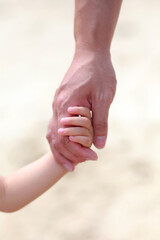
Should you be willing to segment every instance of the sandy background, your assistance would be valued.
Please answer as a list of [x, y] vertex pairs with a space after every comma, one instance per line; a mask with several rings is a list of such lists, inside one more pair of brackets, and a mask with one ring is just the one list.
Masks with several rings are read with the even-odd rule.
[[[20, 211], [12, 214], [0, 213], [0, 239], [10, 240], [14, 239], [19, 240], [111, 240], [160, 240], [160, 234], [160, 149], [160, 72], [159, 68], [160, 58], [160, 0], [143, 0], [139, 1], [125, 0], [123, 4], [112, 47], [112, 56], [118, 79], [117, 93], [110, 112], [108, 144], [104, 150], [98, 151], [99, 161], [95, 163], [89, 162], [78, 167], [75, 172], [64, 177], [59, 183], [40, 198]], [[73, 27], [74, 1], [52, 0], [27, 0], [0, 0], [0, 149], [0, 175], [7, 175], [22, 166], [34, 160], [49, 149], [45, 137], [48, 121], [51, 115], [51, 104], [54, 93], [70, 64], [74, 50]]]

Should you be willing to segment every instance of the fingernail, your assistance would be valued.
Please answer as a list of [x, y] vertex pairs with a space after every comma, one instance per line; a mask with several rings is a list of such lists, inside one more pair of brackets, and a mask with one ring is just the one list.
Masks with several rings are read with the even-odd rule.
[[73, 107], [69, 107], [68, 110], [70, 112], [74, 111], [73, 110]]
[[69, 136], [69, 138], [71, 141], [75, 139], [75, 136]]
[[68, 171], [72, 172], [74, 169], [70, 164], [65, 163], [64, 165], [63, 163], [64, 168]]
[[66, 122], [66, 118], [62, 118], [60, 121], [62, 124]]
[[63, 128], [59, 128], [58, 131], [58, 133], [64, 133], [64, 129]]
[[103, 148], [105, 146], [106, 140], [106, 136], [97, 136], [99, 137], [94, 137], [94, 145], [98, 148]]

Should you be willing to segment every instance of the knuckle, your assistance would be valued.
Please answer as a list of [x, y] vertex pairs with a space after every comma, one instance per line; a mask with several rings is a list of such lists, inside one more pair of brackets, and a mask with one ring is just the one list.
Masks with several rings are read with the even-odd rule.
[[61, 107], [63, 105], [64, 99], [63, 97], [59, 96], [58, 95], [56, 102], [57, 103], [57, 107]]
[[107, 128], [107, 122], [105, 121], [103, 122], [98, 122], [94, 124], [94, 129], [98, 131], [99, 130], [104, 130], [104, 132]]
[[61, 146], [61, 142], [60, 144], [59, 138], [53, 137], [52, 138], [50, 142], [50, 145], [51, 149], [57, 150], [59, 153]]
[[107, 102], [108, 103], [107, 106], [111, 104], [113, 100], [115, 95], [115, 91], [111, 90], [107, 95], [106, 103]]
[[56, 149], [60, 148], [58, 146], [58, 144], [56, 140], [56, 139], [53, 138], [50, 143], [51, 147], [51, 148]]
[[55, 95], [52, 105], [52, 107], [55, 106], [56, 108], [62, 106], [62, 105], [64, 101], [64, 96], [59, 89], [57, 89]]
[[52, 135], [51, 130], [48, 130], [46, 134], [46, 139], [50, 142], [52, 138]]
[[55, 149], [60, 152], [62, 152], [62, 146], [67, 147], [69, 143], [69, 138], [67, 137], [62, 137], [60, 138], [51, 138], [49, 142], [50, 144], [51, 149]]
[[65, 146], [67, 146], [69, 143], [70, 142], [68, 137], [63, 137], [61, 141], [61, 143]]

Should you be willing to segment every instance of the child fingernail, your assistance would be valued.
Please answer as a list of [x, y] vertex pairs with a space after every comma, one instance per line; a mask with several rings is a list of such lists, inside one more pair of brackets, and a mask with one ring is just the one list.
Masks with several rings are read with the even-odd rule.
[[69, 138], [71, 141], [74, 140], [74, 136], [69, 136]]
[[68, 110], [70, 112], [74, 111], [73, 110], [73, 107], [69, 107]]
[[63, 132], [64, 134], [64, 130], [65, 129], [62, 128], [58, 129], [58, 133], [62, 134]]
[[59, 121], [61, 121], [61, 123], [65, 123], [66, 119], [67, 118], [63, 118]]

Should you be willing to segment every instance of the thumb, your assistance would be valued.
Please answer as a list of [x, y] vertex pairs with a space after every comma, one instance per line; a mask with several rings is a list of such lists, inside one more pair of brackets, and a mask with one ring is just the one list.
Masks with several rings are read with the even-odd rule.
[[108, 119], [109, 105], [103, 102], [99, 102], [99, 103], [94, 102], [92, 106], [92, 119], [94, 134], [94, 138], [93, 142], [96, 148], [100, 148], [99, 149], [104, 147], [106, 142], [108, 129]]

